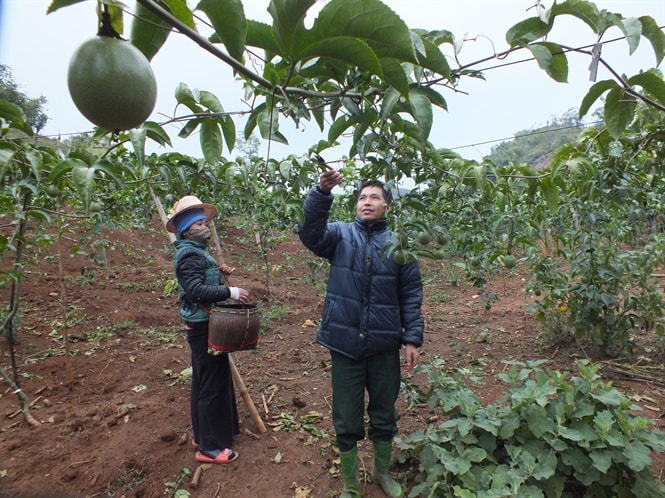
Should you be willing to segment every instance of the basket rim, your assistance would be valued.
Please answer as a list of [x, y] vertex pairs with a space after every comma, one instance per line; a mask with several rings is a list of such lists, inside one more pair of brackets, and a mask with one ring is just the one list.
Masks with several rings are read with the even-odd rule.
[[214, 313], [217, 315], [229, 315], [248, 316], [257, 315], [258, 313], [256, 308], [252, 309], [246, 309], [224, 308], [211, 308], [210, 315]]

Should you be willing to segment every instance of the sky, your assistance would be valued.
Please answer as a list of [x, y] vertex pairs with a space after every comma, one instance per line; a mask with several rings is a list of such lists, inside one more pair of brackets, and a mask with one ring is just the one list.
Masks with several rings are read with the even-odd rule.
[[[590, 86], [588, 56], [569, 53], [569, 83], [556, 83], [540, 70], [535, 61], [517, 62], [527, 58], [526, 52], [522, 51], [505, 60], [492, 59], [473, 68], [484, 70], [486, 81], [463, 79], [459, 93], [443, 92], [449, 111], [437, 111], [430, 140], [436, 147], [453, 149], [465, 158], [479, 160], [491, 152], [492, 147], [521, 131], [542, 126], [572, 108], [577, 109]], [[41, 134], [61, 138], [93, 130], [92, 126], [76, 109], [67, 90], [67, 70], [70, 58], [78, 46], [96, 34], [96, 1], [90, 0], [46, 14], [50, 0], [0, 0], [0, 63], [9, 66], [19, 89], [32, 99], [43, 95], [47, 99], [46, 112], [50, 119]], [[489, 58], [506, 50], [505, 32], [516, 23], [535, 14], [535, 0], [384, 0], [411, 28], [444, 29], [452, 32], [458, 41], [465, 40], [459, 55], [460, 63], [467, 64]], [[230, 68], [183, 35], [173, 34], [151, 62], [158, 83], [158, 101], [150, 120], [162, 122], [175, 113], [175, 88], [182, 82], [193, 88], [210, 91], [219, 97], [226, 111], [246, 110], [241, 83], [233, 79]], [[304, 155], [310, 146], [326, 136], [314, 122], [304, 122], [297, 130], [285, 120], [280, 129], [288, 137], [289, 145], [262, 142], [259, 153], [267, 157], [279, 159], [291, 154]], [[636, 52], [631, 55], [624, 39], [604, 45], [602, 56], [618, 73], [633, 75], [641, 69], [656, 67], [656, 59], [650, 44], [643, 37]], [[649, 15], [661, 26], [665, 26], [665, 0], [597, 0], [598, 8], [622, 14], [626, 17]], [[551, 33], [550, 40], [577, 47], [589, 46], [596, 42], [595, 35], [578, 19], [570, 18]], [[166, 128], [173, 141], [173, 148], [149, 146], [149, 151], [158, 153], [175, 151], [201, 158], [198, 135], [184, 140], [176, 138], [179, 127]], [[246, 18], [271, 23], [267, 10], [269, 0], [243, 0]], [[332, 161], [348, 155], [346, 144], [324, 154], [327, 160]], [[602, 40], [618, 39], [622, 33], [613, 27]], [[608, 70], [600, 66], [596, 80], [611, 78]], [[125, 36], [129, 35], [131, 18], [125, 14]], [[240, 152], [225, 150], [223, 156], [233, 158]], [[126, 5], [133, 10], [134, 1], [126, 0]], [[244, 122], [239, 120], [236, 127], [241, 130]], [[543, 5], [551, 7], [552, 1], [543, 1]]]

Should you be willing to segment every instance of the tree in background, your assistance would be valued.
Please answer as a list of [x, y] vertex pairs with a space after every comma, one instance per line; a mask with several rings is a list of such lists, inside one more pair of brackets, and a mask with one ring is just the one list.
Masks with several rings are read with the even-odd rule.
[[15, 81], [11, 69], [7, 66], [0, 63], [0, 99], [5, 100], [18, 106], [24, 111], [27, 117], [27, 122], [37, 134], [44, 128], [49, 118], [44, 111], [47, 100], [43, 95], [38, 98], [30, 98], [24, 93], [20, 91], [19, 87]]

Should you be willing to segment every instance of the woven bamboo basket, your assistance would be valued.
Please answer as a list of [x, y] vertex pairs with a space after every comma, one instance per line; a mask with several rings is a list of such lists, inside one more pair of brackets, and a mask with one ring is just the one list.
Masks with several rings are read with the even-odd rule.
[[260, 320], [257, 307], [252, 304], [229, 304], [222, 306], [216, 306], [210, 309], [208, 340], [208, 352], [213, 355], [230, 352], [255, 349], [258, 344], [259, 336]]

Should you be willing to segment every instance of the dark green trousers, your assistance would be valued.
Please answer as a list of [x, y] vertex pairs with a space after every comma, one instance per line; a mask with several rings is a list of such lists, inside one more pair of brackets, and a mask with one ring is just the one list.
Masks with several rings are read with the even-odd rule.
[[400, 390], [400, 350], [374, 355], [366, 359], [356, 360], [331, 351], [332, 366], [333, 420], [339, 450], [345, 452], [355, 448], [358, 441], [364, 439], [365, 435], [364, 415], [365, 411], [365, 391], [368, 395], [367, 412], [369, 419], [368, 435], [371, 441], [391, 442], [397, 432], [397, 423], [399, 416], [394, 405]]

